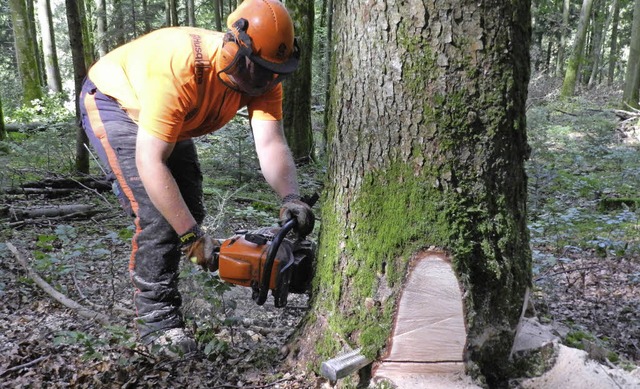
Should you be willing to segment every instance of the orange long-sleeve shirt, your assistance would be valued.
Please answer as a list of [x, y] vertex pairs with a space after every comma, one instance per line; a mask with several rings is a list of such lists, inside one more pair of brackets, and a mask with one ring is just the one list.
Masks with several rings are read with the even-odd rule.
[[[215, 131], [232, 119], [238, 109], [247, 106], [250, 117], [265, 120], [280, 120], [282, 116], [282, 87], [280, 83], [264, 95], [256, 97], [245, 96], [226, 87], [216, 75], [220, 70], [216, 60], [222, 43], [223, 33], [188, 27], [171, 27], [157, 30], [113, 50], [93, 65], [87, 74], [101, 92], [116, 99], [122, 107], [139, 126], [158, 138], [168, 142], [173, 142], [201, 135]], [[198, 106], [198, 89], [196, 81], [196, 55], [191, 34], [197, 34], [206, 55], [204, 59], [211, 63], [211, 68], [203, 74], [205, 85], [199, 108]]]

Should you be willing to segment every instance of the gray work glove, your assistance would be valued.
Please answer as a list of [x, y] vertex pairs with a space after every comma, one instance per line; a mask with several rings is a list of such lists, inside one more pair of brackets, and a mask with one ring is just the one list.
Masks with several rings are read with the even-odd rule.
[[309, 235], [313, 230], [315, 222], [315, 218], [310, 206], [306, 203], [300, 200], [300, 195], [287, 195], [283, 200], [280, 212], [280, 219], [283, 223], [292, 218], [297, 219], [297, 225], [294, 230], [299, 236], [303, 237]]

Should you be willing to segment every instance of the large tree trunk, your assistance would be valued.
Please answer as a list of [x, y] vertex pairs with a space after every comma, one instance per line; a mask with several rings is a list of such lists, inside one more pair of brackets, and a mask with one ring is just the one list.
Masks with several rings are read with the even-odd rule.
[[584, 49], [590, 18], [593, 0], [583, 0], [577, 32], [571, 55], [569, 59], [561, 91], [561, 97], [569, 97], [574, 95], [576, 86], [577, 78], [581, 63], [584, 57]]
[[284, 116], [283, 124], [286, 138], [295, 160], [306, 162], [313, 158], [313, 138], [311, 122], [311, 80], [313, 45], [314, 21], [315, 16], [314, 1], [287, 1], [286, 5], [294, 22], [296, 35], [299, 39], [301, 54], [298, 70], [284, 83], [284, 102], [283, 106]]
[[47, 86], [51, 91], [57, 93], [62, 91], [62, 85], [55, 42], [55, 41], [50, 4], [50, 0], [38, 0], [38, 7], [37, 11], [42, 40], [42, 49], [44, 57], [44, 66], [46, 74]]
[[[334, 356], [344, 347], [362, 348], [365, 357], [380, 358], [393, 329], [398, 298], [402, 291], [410, 262], [432, 246], [447, 253], [464, 294], [464, 316], [468, 330], [464, 359], [472, 372], [484, 376], [490, 385], [502, 384], [508, 374], [508, 361], [526, 290], [531, 282], [531, 262], [526, 221], [526, 178], [523, 164], [529, 153], [525, 127], [525, 103], [529, 78], [530, 4], [527, 0], [491, 3], [415, 0], [408, 3], [334, 1], [332, 78], [329, 105], [329, 161], [322, 210], [321, 236], [312, 296], [312, 310], [300, 332], [304, 337], [297, 346], [299, 362], [315, 364]], [[438, 306], [439, 301], [426, 299], [417, 304]]]
[[624, 83], [623, 98], [623, 104], [635, 108], [640, 108], [639, 102], [640, 72], [640, 0], [636, 0], [634, 6], [631, 42], [629, 55]]
[[76, 103], [76, 151], [75, 168], [78, 173], [89, 174], [89, 155], [86, 147], [88, 140], [85, 133], [80, 125], [80, 111], [78, 105], [78, 98], [82, 88], [82, 84], [87, 72], [85, 62], [82, 31], [82, 27], [78, 5], [75, 0], [65, 0], [70, 43], [74, 73], [75, 94], [74, 99]]
[[28, 10], [25, 0], [10, 0], [9, 4], [11, 12], [11, 18], [13, 25], [14, 38], [18, 68], [23, 90], [23, 104], [30, 105], [32, 100], [42, 98], [41, 81], [38, 65], [38, 56], [36, 48], [36, 38], [32, 35], [28, 15]]

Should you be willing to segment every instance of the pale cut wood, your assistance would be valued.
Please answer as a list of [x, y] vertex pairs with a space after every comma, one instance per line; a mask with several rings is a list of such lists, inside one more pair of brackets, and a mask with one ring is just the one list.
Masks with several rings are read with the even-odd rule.
[[467, 335], [463, 314], [462, 293], [449, 259], [443, 252], [428, 251], [414, 261], [404, 286], [398, 307], [388, 353], [374, 368], [374, 379], [387, 379], [399, 387], [415, 387], [432, 382], [430, 377], [440, 377], [446, 382], [464, 376], [463, 354]]
[[417, 259], [409, 275], [399, 303], [390, 350], [384, 361], [430, 362], [453, 362], [462, 361], [466, 335], [466, 330], [463, 316], [462, 295], [458, 282], [450, 263], [444, 254], [439, 252], [428, 252], [421, 258]]

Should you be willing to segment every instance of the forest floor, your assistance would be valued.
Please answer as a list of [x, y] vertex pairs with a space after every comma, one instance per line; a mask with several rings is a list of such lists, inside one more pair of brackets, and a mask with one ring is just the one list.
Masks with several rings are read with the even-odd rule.
[[[180, 287], [184, 298], [183, 312], [197, 335], [202, 352], [196, 356], [164, 360], [136, 347], [131, 285], [127, 269], [132, 228], [130, 219], [123, 215], [109, 190], [87, 188], [86, 181], [79, 189], [64, 191], [47, 190], [40, 194], [31, 183], [67, 177], [73, 165], [73, 143], [65, 126], [55, 125], [44, 131], [21, 136], [0, 152], [0, 162], [6, 167], [0, 176], [2, 223], [0, 240], [0, 388], [30, 387], [279, 388], [329, 387], [325, 380], [313, 373], [289, 370], [283, 362], [288, 353], [287, 341], [308, 309], [307, 296], [291, 295], [286, 309], [275, 309], [271, 298], [262, 306], [255, 305], [247, 288], [230, 287], [187, 263], [182, 266]], [[528, 164], [530, 228], [534, 263], [534, 280], [532, 313], [542, 322], [555, 328], [565, 345], [586, 350], [592, 359], [630, 371], [640, 363], [640, 157], [640, 131], [629, 122], [623, 124], [613, 111], [619, 96], [614, 90], [600, 90], [561, 104], [554, 94], [558, 87], [546, 79], [532, 80], [528, 113], [529, 141], [533, 150]], [[210, 233], [223, 239], [238, 229], [252, 229], [276, 223], [278, 201], [261, 179], [248, 131], [240, 120], [221, 132], [197, 142], [205, 179], [205, 200], [210, 214], [204, 224]], [[109, 316], [108, 326], [83, 317], [58, 302], [33, 281], [18, 257], [57, 291], [88, 308]], [[304, 194], [321, 191], [323, 167], [320, 162], [299, 168]], [[32, 217], [24, 212], [56, 205], [90, 205], [90, 210], [64, 216]], [[96, 166], [92, 165], [93, 178], [101, 176]]]

